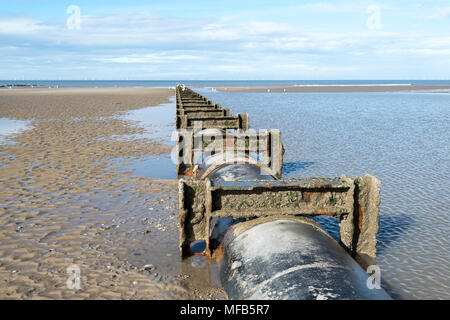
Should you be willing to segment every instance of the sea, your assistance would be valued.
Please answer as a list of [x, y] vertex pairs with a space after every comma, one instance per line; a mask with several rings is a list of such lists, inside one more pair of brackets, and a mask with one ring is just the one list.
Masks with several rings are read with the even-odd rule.
[[[285, 151], [283, 173], [286, 178], [358, 176], [372, 174], [381, 180], [380, 228], [377, 238], [377, 264], [380, 268], [383, 286], [392, 297], [399, 299], [450, 299], [450, 220], [450, 143], [450, 93], [425, 92], [337, 93], [256, 93], [220, 92], [205, 88], [197, 91], [225, 107], [232, 109], [233, 113], [249, 113], [251, 127], [257, 129], [281, 129]], [[322, 217], [318, 220], [334, 237], [338, 239], [338, 220], [333, 218]]]
[[188, 86], [197, 88], [208, 87], [237, 86], [236, 87], [299, 85], [450, 85], [450, 79], [448, 80], [0, 80], [0, 88], [6, 88], [10, 85], [21, 86], [71, 88], [94, 87], [173, 87], [179, 84], [184, 84]]

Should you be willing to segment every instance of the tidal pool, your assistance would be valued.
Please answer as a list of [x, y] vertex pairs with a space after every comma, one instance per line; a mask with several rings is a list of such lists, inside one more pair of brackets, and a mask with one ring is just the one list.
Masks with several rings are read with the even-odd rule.
[[[173, 96], [170, 103], [162, 104], [158, 106], [146, 107], [134, 110], [128, 111], [120, 115], [121, 119], [136, 122], [144, 128], [144, 133], [133, 137], [123, 136], [117, 136], [116, 139], [146, 138], [157, 143], [174, 146], [174, 142], [171, 139], [172, 133], [175, 128], [175, 99]], [[171, 159], [170, 153], [156, 156], [152, 155], [137, 159], [128, 159], [120, 158], [112, 159], [111, 162], [115, 165], [121, 164], [120, 170], [131, 172], [132, 174], [149, 178], [166, 179], [177, 179], [177, 175], [175, 169], [175, 165]]]
[[14, 141], [10, 140], [11, 136], [12, 136], [21, 132], [27, 129], [28, 129], [29, 125], [30, 125], [30, 121], [14, 120], [6, 118], [0, 118], [0, 144], [14, 144]]

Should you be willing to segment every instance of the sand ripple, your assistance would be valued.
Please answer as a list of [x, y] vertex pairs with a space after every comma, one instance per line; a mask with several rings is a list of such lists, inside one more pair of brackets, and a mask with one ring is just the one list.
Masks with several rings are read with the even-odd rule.
[[[120, 157], [125, 161], [168, 152], [171, 148], [147, 139], [117, 140], [117, 135], [139, 136], [144, 129], [134, 122], [119, 119], [113, 115], [120, 111], [167, 102], [173, 92], [167, 89], [108, 89], [65, 89], [60, 91], [38, 90], [21, 90], [0, 93], [0, 117], [31, 120], [30, 129], [11, 137], [15, 144], [0, 145], [0, 283], [0, 299], [176, 299], [193, 297], [186, 284], [177, 280], [178, 270], [166, 273], [157, 264], [172, 249], [171, 261], [166, 263], [179, 264], [176, 211], [176, 181], [156, 180], [134, 176], [130, 173], [113, 167], [110, 160]], [[81, 290], [67, 289], [67, 267], [74, 264], [81, 269]], [[145, 248], [150, 251], [139, 259], [134, 259], [136, 251]], [[156, 265], [151, 271], [144, 270], [143, 266], [149, 263]]]

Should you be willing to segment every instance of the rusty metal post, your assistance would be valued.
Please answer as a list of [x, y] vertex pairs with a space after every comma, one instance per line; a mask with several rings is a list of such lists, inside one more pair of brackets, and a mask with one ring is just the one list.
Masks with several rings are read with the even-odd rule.
[[340, 220], [340, 240], [359, 263], [364, 266], [367, 266], [375, 263], [376, 255], [376, 246], [377, 242], [376, 235], [379, 229], [379, 215], [380, 193], [380, 181], [372, 175], [367, 175], [355, 180], [355, 203], [353, 212]]

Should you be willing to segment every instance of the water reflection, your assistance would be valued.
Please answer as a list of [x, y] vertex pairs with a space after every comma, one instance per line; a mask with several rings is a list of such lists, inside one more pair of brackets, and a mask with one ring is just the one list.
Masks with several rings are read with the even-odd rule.
[[131, 172], [132, 174], [149, 178], [160, 179], [177, 179], [176, 169], [174, 164], [169, 154], [166, 154], [158, 156], [148, 156], [141, 158], [132, 160], [121, 158], [116, 158], [109, 161], [114, 165], [118, 166], [121, 171]]
[[10, 140], [11, 136], [13, 136], [13, 135], [21, 132], [28, 129], [30, 122], [31, 121], [14, 120], [6, 118], [0, 118], [0, 144], [14, 144], [14, 142]]
[[[157, 106], [147, 107], [129, 111], [120, 114], [120, 118], [125, 120], [137, 122], [144, 128], [145, 132], [139, 135], [130, 137], [126, 135], [117, 136], [116, 139], [125, 139], [130, 140], [140, 138], [146, 138], [161, 144], [168, 145], [173, 145], [174, 143], [171, 139], [172, 132], [174, 129], [175, 101], [175, 97], [170, 97], [171, 102]], [[177, 179], [175, 165], [171, 159], [170, 154], [164, 154], [159, 156], [147, 156], [137, 159], [128, 159], [120, 158], [112, 159], [111, 163], [120, 167], [120, 170], [131, 172], [133, 174], [149, 178], [164, 179]]]
[[162, 104], [158, 106], [154, 106], [131, 110], [121, 114], [121, 119], [138, 122], [145, 129], [145, 133], [139, 136], [138, 138], [148, 138], [160, 143], [168, 145], [173, 145], [174, 143], [170, 138], [175, 126], [175, 99], [173, 96], [170, 103]]

